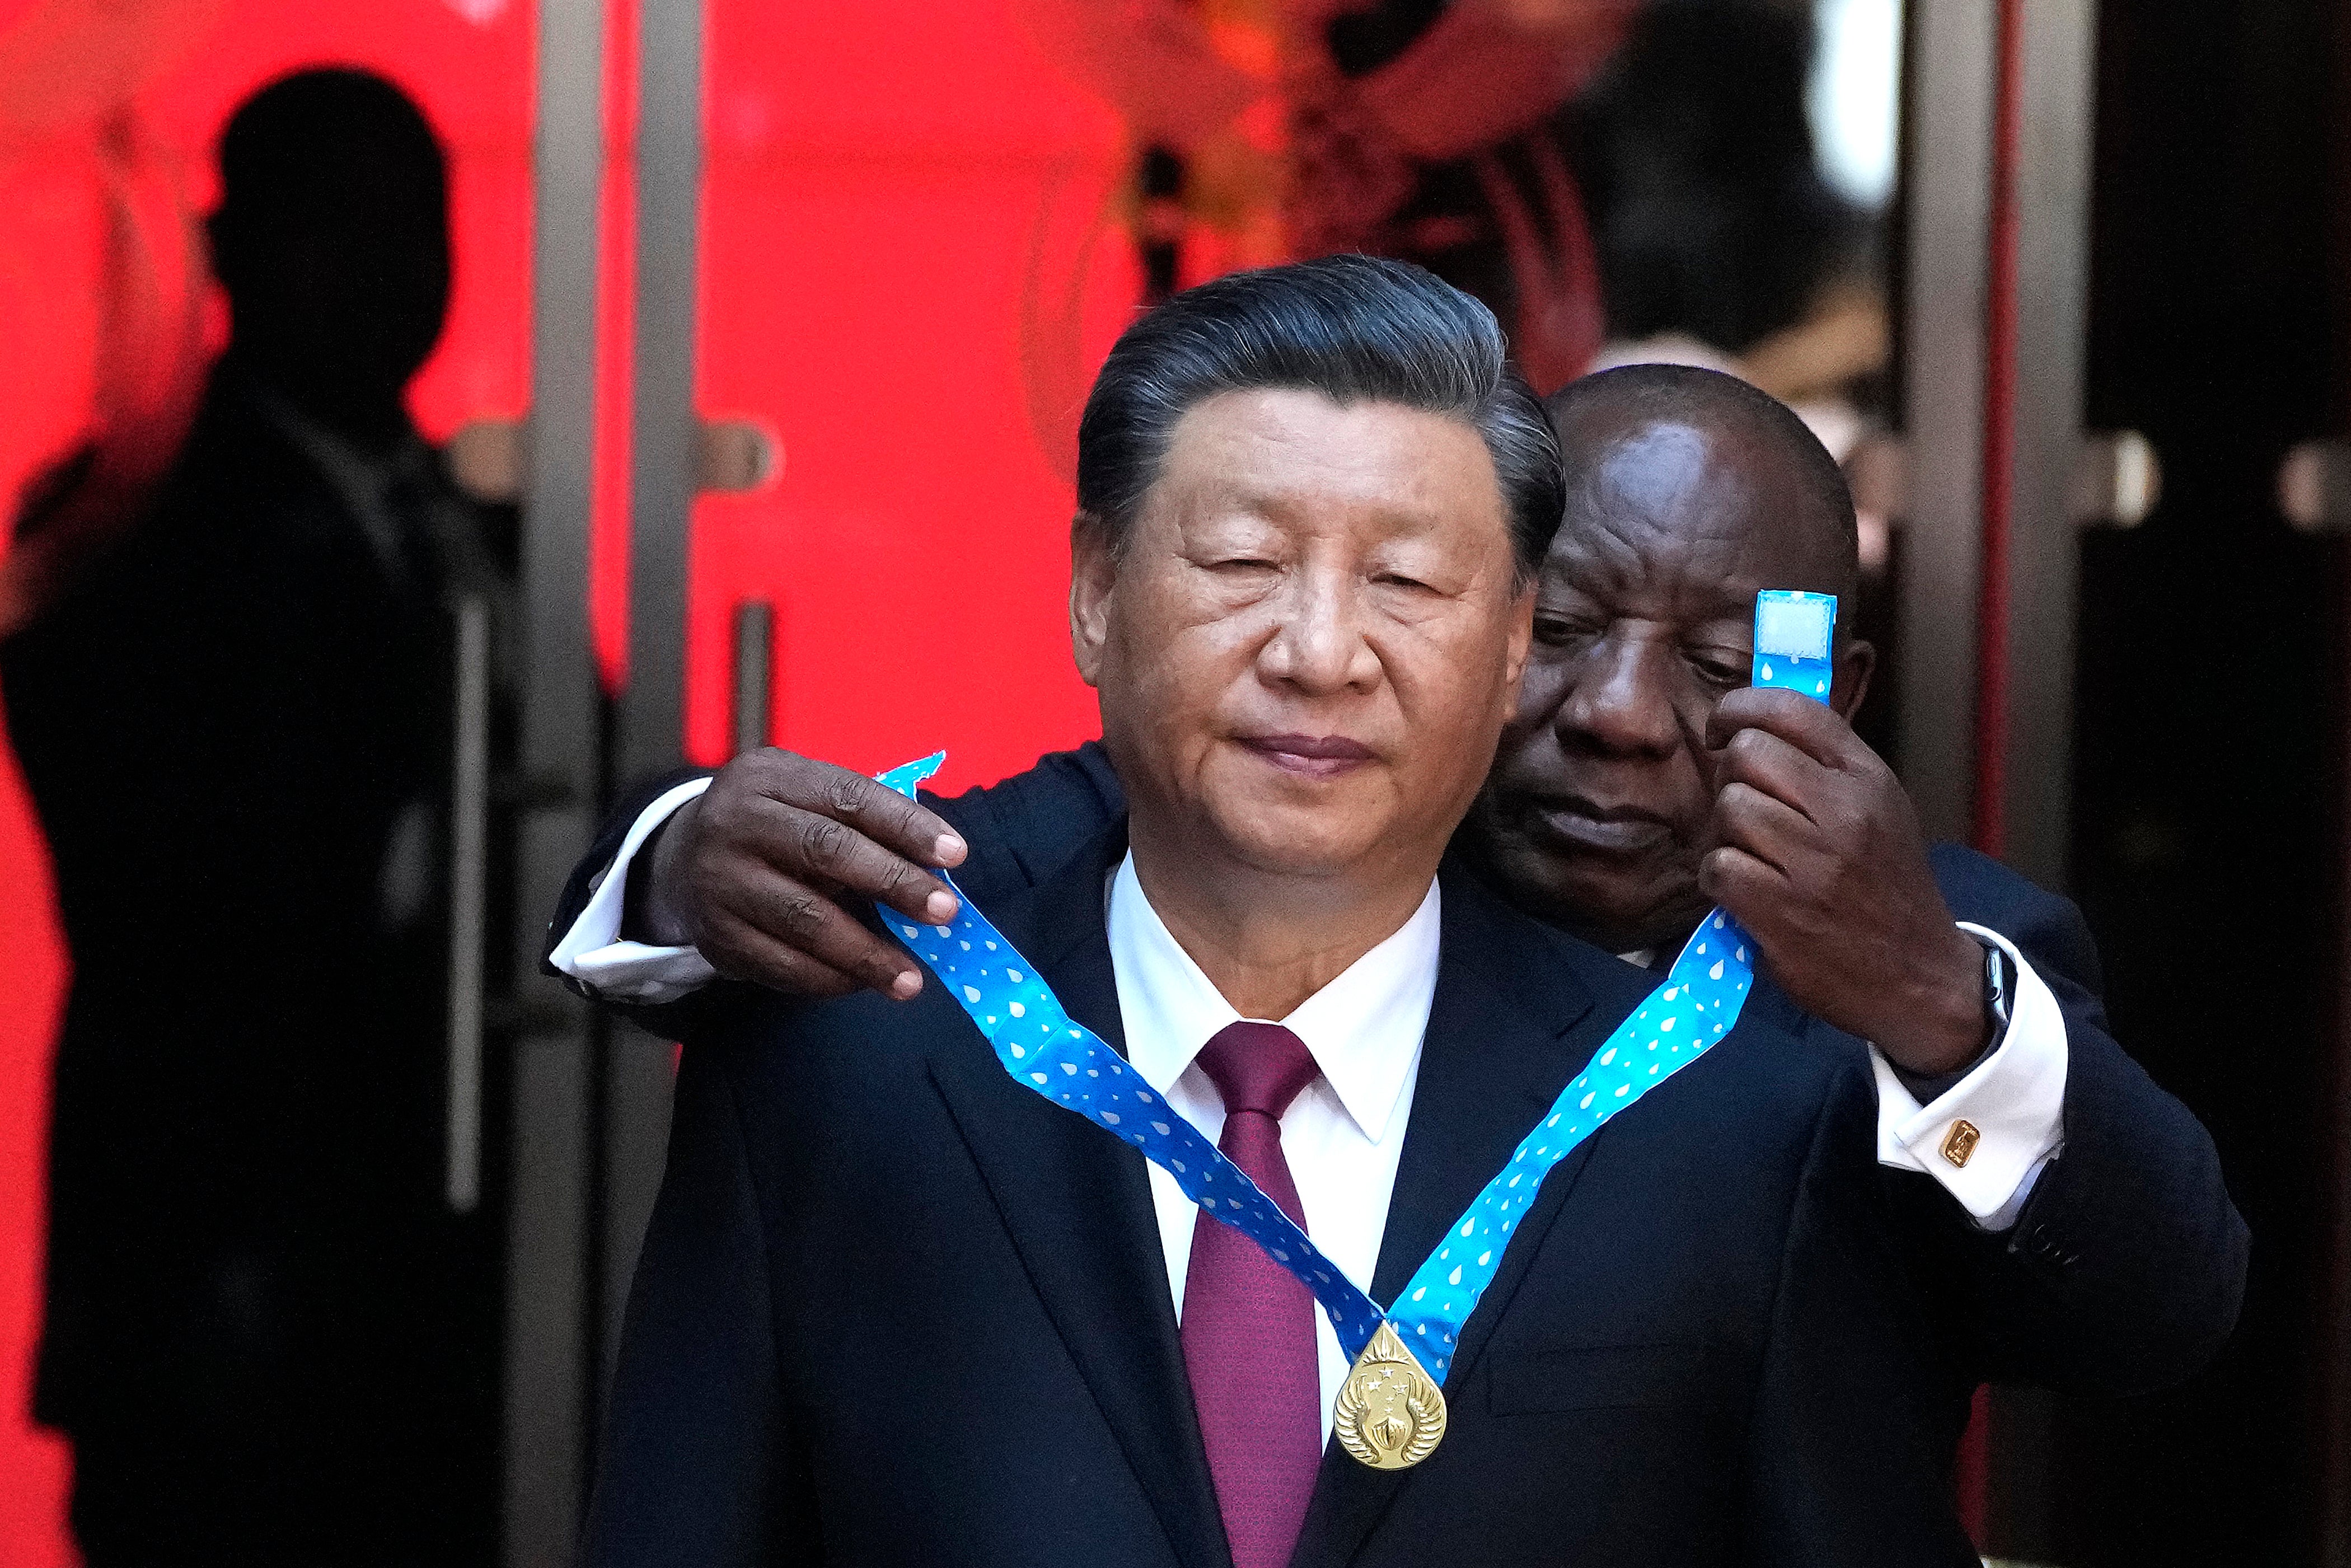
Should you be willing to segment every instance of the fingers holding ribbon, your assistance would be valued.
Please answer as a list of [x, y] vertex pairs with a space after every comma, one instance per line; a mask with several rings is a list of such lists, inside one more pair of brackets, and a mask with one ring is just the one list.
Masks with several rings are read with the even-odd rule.
[[1700, 885], [1751, 933], [1778, 982], [1806, 1010], [1878, 1046], [1899, 1065], [1922, 1072], [1940, 1072], [1965, 1061], [1980, 1044], [1980, 956], [1959, 930], [1938, 888], [1916, 810], [1893, 772], [1823, 699], [1802, 685], [1772, 690], [1761, 684], [1771, 664], [1759, 611], [1757, 686], [1726, 695], [1708, 720], [1718, 792]]
[[925, 867], [962, 862], [966, 845], [948, 825], [921, 805], [856, 773], [770, 747], [743, 755], [720, 770], [705, 793], [681, 809], [651, 843], [651, 881], [642, 907], [644, 934], [658, 944], [694, 946], [723, 975], [803, 996], [836, 996], [863, 986], [902, 999], [922, 989], [920, 968], [849, 911], [871, 901], [913, 918], [935, 922], [951, 917], [959, 903], [950, 887]]

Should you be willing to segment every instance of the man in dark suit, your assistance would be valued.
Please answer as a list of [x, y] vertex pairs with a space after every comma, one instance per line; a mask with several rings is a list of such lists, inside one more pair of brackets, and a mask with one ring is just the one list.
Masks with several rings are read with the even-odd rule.
[[[1553, 401], [1572, 480], [1564, 523], [1546, 561], [1528, 675], [1489, 785], [1458, 847], [1519, 906], [1644, 964], [1670, 956], [1713, 898], [1740, 915], [1767, 955], [1752, 1009], [1867, 1064], [1880, 1092], [1879, 1149], [1890, 1204], [1958, 1378], [1980, 1375], [2101, 1393], [2149, 1388], [2183, 1377], [2210, 1357], [2235, 1322], [2247, 1243], [2204, 1130], [2125, 1056], [2105, 1028], [2095, 949], [2074, 906], [1962, 847], [1925, 843], [1900, 785], [1844, 722], [1865, 696], [1874, 654], [1865, 643], [1842, 641], [1831, 705], [1745, 686], [1755, 590], [1776, 585], [1851, 594], [1856, 574], [1852, 505], [1834, 463], [1787, 411], [1729, 378], [1676, 367], [1637, 367], [1586, 379]], [[917, 809], [847, 773], [773, 750], [738, 758], [696, 808], [691, 780], [620, 821], [581, 868], [582, 883], [642, 843], [654, 872], [606, 877], [601, 916], [559, 925], [558, 962], [591, 995], [674, 995], [714, 973], [808, 995], [860, 985], [903, 996], [918, 985], [906, 958], [833, 905], [834, 889], [882, 897], [915, 916], [953, 907], [923, 864], [950, 863], [977, 900], [1044, 882], [1122, 805], [1118, 777], [1093, 744], [995, 787]], [[643, 923], [649, 888], [666, 885], [662, 931]], [[613, 946], [626, 913], [643, 943]]]
[[402, 407], [404, 389], [440, 335], [450, 278], [444, 154], [420, 111], [389, 81], [356, 71], [314, 70], [276, 82], [242, 107], [225, 131], [211, 256], [230, 300], [233, 329], [191, 435], [153, 507], [0, 654], [10, 729], [52, 850], [74, 977], [56, 1059], [47, 1300], [36, 1412], [75, 1443], [74, 1530], [89, 1563], [451, 1562], [486, 1542], [494, 1343], [463, 1314], [495, 1308], [480, 1224], [450, 1215], [442, 1197], [444, 890], [453, 601], [501, 594], [507, 569], [484, 517], [454, 490]]
[[[624, 1329], [587, 1547], [591, 1563], [1967, 1563], [1943, 1467], [1955, 1414], [1881, 1208], [1870, 1084], [1855, 1054], [1746, 1021], [1567, 1155], [1512, 1234], [1452, 1362], [1445, 1440], [1418, 1469], [1377, 1472], [1323, 1442], [1330, 1394], [1347, 1370], [1303, 1286], [1235, 1229], [1200, 1219], [1167, 1175], [996, 1061], [945, 984], [904, 1006], [871, 994], [809, 1004], [748, 988], [678, 994], [666, 1020], [687, 1038], [669, 1160]], [[1099, 378], [1082, 423], [1071, 625], [1128, 807], [1055, 873], [992, 913], [1070, 1011], [1115, 1044], [1113, 1061], [1197, 1124], [1363, 1288], [1391, 1300], [1570, 1083], [1635, 1047], [1602, 1048], [1652, 989], [1642, 972], [1512, 909], [1445, 853], [1516, 701], [1543, 549], [1562, 513], [1556, 446], [1484, 308], [1411, 267], [1344, 256], [1205, 285], [1130, 327]], [[657, 936], [674, 919], [657, 878], [643, 918]]]

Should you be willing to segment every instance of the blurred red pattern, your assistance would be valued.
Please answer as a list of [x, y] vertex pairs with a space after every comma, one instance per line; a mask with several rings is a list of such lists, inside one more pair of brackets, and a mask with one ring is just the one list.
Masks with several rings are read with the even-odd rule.
[[[946, 745], [954, 784], [991, 779], [1094, 732], [1093, 702], [1070, 668], [1063, 616], [1071, 441], [1082, 387], [1139, 293], [1132, 259], [1109, 211], [1132, 153], [1115, 115], [1055, 68], [1004, 6], [947, 5], [920, 12], [714, 1], [709, 7], [699, 388], [705, 413], [750, 416], [773, 432], [786, 458], [780, 481], [757, 495], [708, 498], [696, 507], [689, 633], [688, 749], [706, 761], [728, 749], [732, 612], [749, 597], [775, 604], [778, 643], [771, 732], [789, 744], [874, 768]], [[468, 418], [519, 416], [528, 401], [532, 76], [531, 0], [392, 0], [369, 6], [320, 6], [312, 0], [0, 0], [0, 316], [13, 372], [0, 383], [0, 498], [127, 412], [162, 431], [157, 410], [225, 335], [221, 307], [203, 277], [194, 221], [213, 201], [212, 146], [233, 107], [269, 78], [306, 64], [361, 64], [389, 75], [418, 98], [451, 150], [456, 277], [447, 334], [413, 391], [418, 422], [437, 439]], [[68, 1454], [27, 1422], [30, 1357], [37, 1333], [48, 1053], [66, 976], [44, 850], [11, 758], [0, 761], [0, 1568], [47, 1568], [74, 1560], [62, 1523]], [[625, 643], [624, 507], [599, 507], [592, 615], [609, 668]], [[607, 124], [617, 171], [632, 129], [624, 114]]]

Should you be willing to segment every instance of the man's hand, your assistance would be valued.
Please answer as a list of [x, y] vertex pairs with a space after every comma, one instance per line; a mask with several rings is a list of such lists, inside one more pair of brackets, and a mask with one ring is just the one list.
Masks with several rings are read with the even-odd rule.
[[635, 874], [648, 874], [638, 927], [625, 934], [660, 945], [695, 946], [720, 974], [801, 996], [838, 997], [865, 987], [903, 1000], [921, 991], [921, 969], [904, 951], [876, 935], [841, 906], [844, 901], [880, 901], [914, 919], [938, 925], [953, 917], [957, 903], [945, 884], [921, 868], [961, 863], [967, 852], [963, 840], [932, 812], [862, 775], [775, 747], [741, 755], [719, 771], [705, 792], [679, 810], [659, 831]]
[[1710, 716], [1706, 741], [1717, 765], [1717, 800], [1699, 885], [1753, 936], [1775, 978], [1799, 1005], [1840, 1029], [1874, 1042], [1894, 1064], [1915, 1075], [1938, 1076], [1963, 1068], [1988, 1043], [1982, 949], [1958, 927], [1934, 880], [1913, 806], [1888, 768], [1833, 709], [1795, 693], [1751, 687], [1727, 694]]

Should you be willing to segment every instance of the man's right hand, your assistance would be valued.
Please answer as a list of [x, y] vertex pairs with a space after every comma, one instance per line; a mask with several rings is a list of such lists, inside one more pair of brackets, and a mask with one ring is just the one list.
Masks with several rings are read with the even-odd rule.
[[632, 870], [649, 878], [624, 926], [624, 935], [660, 946], [693, 946], [722, 975], [798, 995], [831, 998], [866, 988], [904, 1000], [922, 988], [921, 969], [903, 950], [873, 933], [841, 904], [847, 899], [878, 901], [914, 919], [941, 925], [956, 914], [956, 898], [925, 866], [959, 864], [967, 853], [964, 840], [930, 810], [862, 775], [778, 748], [745, 753], [719, 770], [706, 791], [672, 816]]

